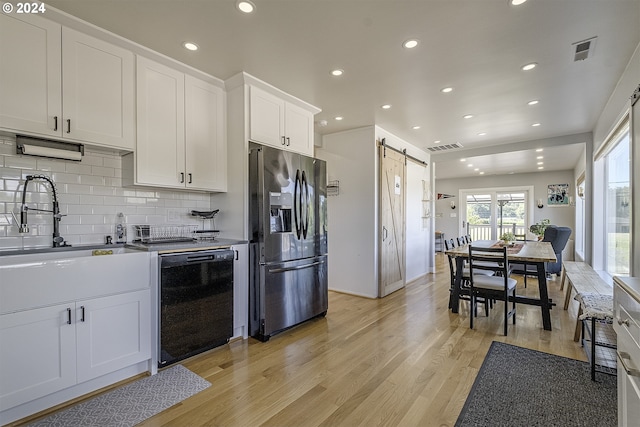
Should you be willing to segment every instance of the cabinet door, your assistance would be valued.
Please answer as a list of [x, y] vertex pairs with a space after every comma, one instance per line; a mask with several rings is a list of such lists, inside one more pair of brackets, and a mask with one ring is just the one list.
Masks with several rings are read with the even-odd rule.
[[289, 149], [306, 155], [313, 156], [313, 114], [308, 111], [293, 104], [286, 103], [285, 108], [285, 127], [286, 143]]
[[64, 120], [62, 124], [64, 137], [76, 140], [96, 143], [104, 146], [129, 150], [134, 150], [134, 62], [133, 54], [126, 50], [70, 29], [62, 27], [63, 105]]
[[94, 299], [76, 303], [77, 347], [77, 368], [78, 382], [83, 382], [151, 358], [151, 349], [150, 323], [151, 319], [150, 310], [150, 290], [134, 292]]
[[65, 304], [1, 315], [0, 316], [0, 411], [22, 404], [76, 384], [76, 330], [73, 320], [73, 304]]
[[0, 17], [0, 128], [47, 136], [60, 136], [62, 124], [61, 74], [61, 54], [60, 25], [35, 15], [10, 15], [2, 13]]
[[142, 57], [137, 57], [137, 126], [136, 161], [136, 181], [140, 184], [144, 184], [178, 188], [184, 188], [186, 180], [185, 170], [184, 93], [184, 74], [165, 66]]
[[285, 106], [285, 102], [281, 99], [269, 93], [255, 87], [250, 87], [250, 139], [254, 141], [281, 148], [286, 148], [285, 132], [284, 128]]
[[240, 244], [232, 247], [236, 255], [234, 262], [234, 275], [233, 279], [234, 283], [234, 327], [233, 336], [237, 337], [241, 336], [245, 338], [248, 336], [248, 307], [249, 295], [248, 290], [249, 286], [248, 281], [248, 244]]
[[222, 89], [203, 81], [190, 76], [185, 76], [185, 133], [186, 182], [187, 188], [206, 190], [226, 191], [226, 169], [227, 163], [226, 140], [225, 95]]

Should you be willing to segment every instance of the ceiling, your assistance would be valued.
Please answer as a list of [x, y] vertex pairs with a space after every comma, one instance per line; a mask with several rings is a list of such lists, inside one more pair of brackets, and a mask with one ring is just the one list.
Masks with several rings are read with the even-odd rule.
[[[590, 133], [640, 40], [640, 0], [529, 0], [517, 7], [505, 0], [252, 0], [257, 9], [250, 15], [237, 11], [234, 0], [50, 0], [47, 4], [224, 80], [242, 70], [322, 109], [316, 117], [316, 133], [325, 134], [375, 124], [422, 149], [453, 143], [462, 144], [454, 155], [465, 156], [480, 169], [461, 167], [459, 160], [433, 153], [438, 178], [531, 170], [536, 154], [530, 150], [552, 138]], [[554, 148], [548, 143], [544, 171], [573, 169], [584, 146]], [[596, 37], [595, 46], [586, 60], [574, 62], [575, 43]], [[182, 47], [184, 40], [199, 44], [199, 50], [191, 53]], [[408, 50], [401, 46], [408, 38], [420, 41], [417, 47]], [[520, 67], [533, 61], [539, 65], [526, 73]], [[342, 77], [331, 76], [332, 69], [344, 69]], [[451, 93], [441, 93], [443, 87], [454, 87]], [[540, 101], [535, 106], [526, 105], [531, 99]], [[505, 157], [491, 153], [512, 151]], [[483, 147], [483, 155], [470, 155]], [[518, 143], [518, 152], [507, 145]]]

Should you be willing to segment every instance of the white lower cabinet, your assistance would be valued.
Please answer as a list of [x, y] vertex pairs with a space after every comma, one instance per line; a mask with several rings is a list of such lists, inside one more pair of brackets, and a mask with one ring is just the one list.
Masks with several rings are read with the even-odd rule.
[[0, 316], [0, 411], [22, 404], [76, 384], [76, 327], [68, 322], [72, 312], [70, 303], [1, 315]]
[[150, 290], [129, 293], [99, 298], [76, 303], [77, 359], [77, 382], [83, 382], [150, 358], [151, 354], [150, 337]]
[[151, 351], [150, 289], [136, 291], [0, 315], [0, 412], [149, 359]]

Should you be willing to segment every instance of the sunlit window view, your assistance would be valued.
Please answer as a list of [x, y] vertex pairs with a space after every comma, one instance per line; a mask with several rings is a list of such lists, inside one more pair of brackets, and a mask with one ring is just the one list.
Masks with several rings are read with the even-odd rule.
[[606, 256], [606, 268], [608, 273], [612, 275], [629, 275], [630, 269], [630, 241], [631, 237], [630, 230], [631, 206], [630, 175], [630, 158], [629, 135], [627, 131], [620, 139], [617, 144], [606, 157], [606, 171], [607, 183], [606, 192], [606, 235], [607, 241]]
[[524, 239], [526, 233], [525, 200], [525, 194], [521, 192], [518, 193], [469, 194], [466, 198], [466, 203], [467, 231], [473, 240], [485, 240], [498, 239], [505, 233], [509, 232]]

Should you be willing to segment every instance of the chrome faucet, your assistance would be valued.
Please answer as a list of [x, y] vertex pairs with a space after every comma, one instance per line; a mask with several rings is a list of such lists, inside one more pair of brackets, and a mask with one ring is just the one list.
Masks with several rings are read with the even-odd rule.
[[[60, 213], [55, 184], [50, 178], [44, 175], [27, 175], [23, 189], [22, 196], [22, 201], [20, 215], [20, 220], [19, 233], [28, 233], [29, 231], [27, 213], [29, 210], [43, 212], [51, 212], [53, 215], [53, 247], [70, 246], [64, 242], [64, 238], [60, 236], [59, 227], [59, 223], [63, 215]], [[31, 208], [26, 205], [26, 195], [29, 181], [43, 180], [49, 183], [52, 190], [52, 209], [50, 210]]]

